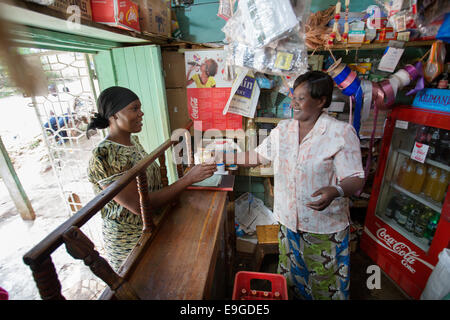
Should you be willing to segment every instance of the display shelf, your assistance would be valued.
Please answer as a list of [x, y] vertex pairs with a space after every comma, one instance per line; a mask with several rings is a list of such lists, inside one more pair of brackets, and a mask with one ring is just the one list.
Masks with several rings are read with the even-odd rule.
[[279, 118], [261, 117], [255, 117], [254, 120], [257, 123], [267, 123], [278, 124], [280, 121], [285, 120], [287, 119], [283, 118]]
[[430, 246], [429, 244], [429, 240], [425, 238], [421, 237], [420, 238], [415, 235], [411, 232], [407, 231], [403, 226], [399, 225], [395, 219], [393, 219], [377, 214], [377, 217], [387, 224], [399, 233], [425, 252], [427, 252]]
[[273, 174], [262, 174], [259, 172], [255, 172], [255, 170], [249, 170], [252, 168], [249, 168], [239, 167], [238, 175], [244, 176], [259, 177], [265, 178], [270, 177], [268, 178], [273, 177]]
[[[384, 42], [382, 43], [359, 44], [338, 44], [334, 45], [329, 48], [331, 51], [342, 50], [368, 50], [383, 49], [388, 46], [388, 42]], [[414, 47], [431, 46], [436, 40], [427, 40], [425, 41], [411, 41], [405, 42], [405, 47]], [[322, 47], [315, 50], [317, 52], [324, 51], [328, 51], [328, 48]], [[315, 49], [307, 49], [311, 52]]]
[[70, 26], [67, 22], [67, 14], [53, 9], [46, 6], [26, 1], [14, 2], [14, 4], [6, 3], [0, 1], [0, 12], [3, 18], [9, 22], [17, 25], [43, 29], [73, 35], [87, 37], [124, 44], [156, 44], [160, 45], [175, 44], [183, 45], [192, 43], [162, 35], [149, 33], [140, 33], [126, 30], [110, 26], [104, 24], [81, 18], [80, 23], [76, 28]]
[[400, 192], [430, 208], [439, 213], [441, 213], [442, 209], [442, 206], [438, 203], [425, 197], [422, 193], [418, 195], [411, 192], [401, 187], [394, 183], [391, 183], [391, 186], [396, 190]]
[[[450, 167], [440, 162], [434, 160], [428, 159], [427, 160], [426, 158], [425, 163], [439, 168], [450, 172]], [[411, 152], [402, 149], [398, 149], [397, 152], [406, 156], [409, 157], [411, 156]]]
[[367, 208], [369, 204], [369, 201], [364, 199], [352, 199], [350, 206], [353, 208]]

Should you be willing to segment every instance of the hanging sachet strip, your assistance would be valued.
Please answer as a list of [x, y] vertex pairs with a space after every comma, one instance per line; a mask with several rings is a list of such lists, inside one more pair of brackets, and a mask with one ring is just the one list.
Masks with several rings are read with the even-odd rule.
[[358, 136], [359, 138], [359, 132], [361, 124], [361, 112], [363, 101], [363, 92], [361, 86], [359, 86], [355, 94], [355, 109], [353, 122], [353, 126], [355, 129]]
[[368, 119], [370, 115], [370, 111], [372, 104], [372, 82], [367, 80], [362, 80], [361, 83], [361, 87], [363, 94], [363, 105], [361, 113], [361, 121], [364, 121]]
[[[373, 148], [377, 123], [379, 107], [383, 104], [384, 98], [384, 93], [381, 88], [379, 84], [375, 82], [372, 82], [372, 104], [371, 108], [372, 108], [374, 113], [374, 117], [372, 131], [370, 139], [368, 155], [365, 166], [364, 170], [365, 176], [364, 178], [366, 183], [369, 176], [371, 165], [373, 154]], [[355, 194], [358, 196], [363, 192], [360, 190]]]

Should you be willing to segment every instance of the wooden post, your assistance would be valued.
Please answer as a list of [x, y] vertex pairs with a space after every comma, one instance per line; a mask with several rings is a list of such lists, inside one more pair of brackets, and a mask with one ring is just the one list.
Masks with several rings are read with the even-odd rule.
[[179, 179], [183, 177], [184, 173], [183, 175], [183, 166], [184, 165], [181, 164], [177, 165], [177, 171], [178, 177]]
[[48, 256], [43, 262], [39, 263], [25, 261], [25, 263], [29, 265], [32, 271], [32, 274], [38, 288], [40, 295], [43, 300], [65, 300], [61, 293], [61, 285], [58, 278], [54, 265], [50, 256]]
[[147, 179], [146, 170], [142, 171], [137, 177], [137, 186], [140, 198], [140, 202], [141, 214], [143, 222], [143, 232], [150, 232], [154, 229], [154, 225], [153, 220], [151, 215], [151, 211], [149, 201], [149, 195]]
[[165, 162], [165, 155], [164, 153], [157, 159], [159, 159], [161, 176], [161, 180], [163, 185], [163, 187], [169, 186], [168, 185], [167, 168]]
[[5, 147], [0, 136], [0, 176], [3, 180], [12, 199], [23, 220], [35, 220], [35, 213], [27, 196], [16, 173]]
[[[183, 173], [183, 161], [180, 161], [182, 162], [175, 167], [177, 167], [177, 171], [178, 179], [182, 178], [184, 174]], [[182, 160], [184, 156], [184, 152], [182, 149], [181, 151], [181, 155], [180, 156]]]
[[194, 164], [194, 162], [192, 150], [192, 144], [191, 137], [189, 133], [190, 132], [186, 132], [184, 136], [185, 143], [186, 143], [187, 161], [187, 165], [188, 167], [192, 167]]
[[134, 300], [139, 300], [139, 297], [128, 283], [114, 271], [107, 261], [102, 257], [99, 254], [95, 249], [94, 244], [89, 239], [78, 227], [72, 226], [63, 235], [63, 237], [68, 253], [73, 257], [84, 261], [85, 265], [89, 267], [94, 274], [101, 279], [115, 292], [115, 296], [119, 299]]

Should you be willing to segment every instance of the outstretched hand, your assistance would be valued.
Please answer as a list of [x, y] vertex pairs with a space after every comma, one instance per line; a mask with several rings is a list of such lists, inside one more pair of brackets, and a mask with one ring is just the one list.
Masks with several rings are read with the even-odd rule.
[[215, 163], [210, 163], [208, 164], [202, 164], [196, 165], [189, 170], [185, 176], [187, 180], [188, 178], [190, 183], [191, 184], [202, 181], [209, 177], [213, 175], [216, 170], [217, 172], [217, 168]]
[[306, 206], [314, 210], [321, 211], [327, 208], [334, 199], [339, 196], [338, 192], [335, 187], [330, 186], [326, 186], [328, 187], [323, 187], [319, 189], [312, 194], [311, 193], [311, 197], [313, 197], [322, 196], [319, 200], [312, 202], [306, 204]]

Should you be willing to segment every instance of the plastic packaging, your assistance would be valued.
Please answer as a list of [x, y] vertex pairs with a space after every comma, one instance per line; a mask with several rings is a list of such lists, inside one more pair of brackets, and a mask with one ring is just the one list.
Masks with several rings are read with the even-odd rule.
[[421, 300], [438, 300], [442, 299], [447, 296], [450, 292], [450, 249], [445, 248], [438, 255], [439, 260], [428, 279], [426, 286], [420, 297]]
[[238, 3], [238, 8], [233, 17], [229, 19], [223, 29], [226, 44], [224, 48], [227, 55], [226, 64], [248, 68], [258, 72], [276, 75], [297, 75], [308, 71], [307, 56], [307, 51], [305, 47], [305, 38], [303, 30], [306, 19], [306, 15], [309, 11], [310, 0], [298, 2], [293, 8], [289, 0], [272, 1], [258, 0], [243, 0]]
[[431, 48], [431, 52], [425, 65], [424, 70], [424, 75], [426, 82], [430, 83], [440, 75], [443, 71], [446, 53], [445, 44], [441, 41], [437, 41], [433, 43]]
[[262, 74], [256, 74], [256, 78], [258, 85], [261, 89], [272, 89], [274, 86], [275, 85], [275, 81], [271, 79], [269, 79], [265, 76]]
[[263, 47], [273, 41], [283, 37], [291, 31], [298, 25], [298, 21], [289, 0], [268, 1], [264, 0], [239, 0], [237, 11], [235, 15], [228, 20], [232, 23], [226, 25], [223, 29], [224, 33], [231, 39], [237, 39], [236, 33], [243, 31], [242, 35], [245, 43], [252, 47], [259, 48]]
[[307, 51], [303, 45], [299, 45], [300, 41], [293, 40], [299, 36], [294, 34], [292, 37], [278, 41], [278, 46], [276, 49], [268, 47], [260, 48], [254, 48], [238, 42], [234, 42], [224, 46], [227, 56], [227, 62], [239, 66], [255, 70], [259, 72], [276, 75], [292, 75], [305, 73], [308, 69], [307, 56]]
[[385, 27], [386, 25], [387, 20], [386, 16], [379, 6], [374, 5], [370, 5], [366, 10], [367, 18], [366, 25], [368, 29], [380, 29]]
[[217, 15], [218, 16], [223, 19], [227, 21], [229, 19], [233, 16], [233, 11], [235, 3], [236, 0], [220, 0], [219, 5], [219, 7]]
[[433, 1], [419, 1], [417, 7], [417, 23], [418, 27], [430, 25], [439, 20], [443, 20], [446, 13], [450, 12], [450, 1], [446, 0], [437, 0]]

